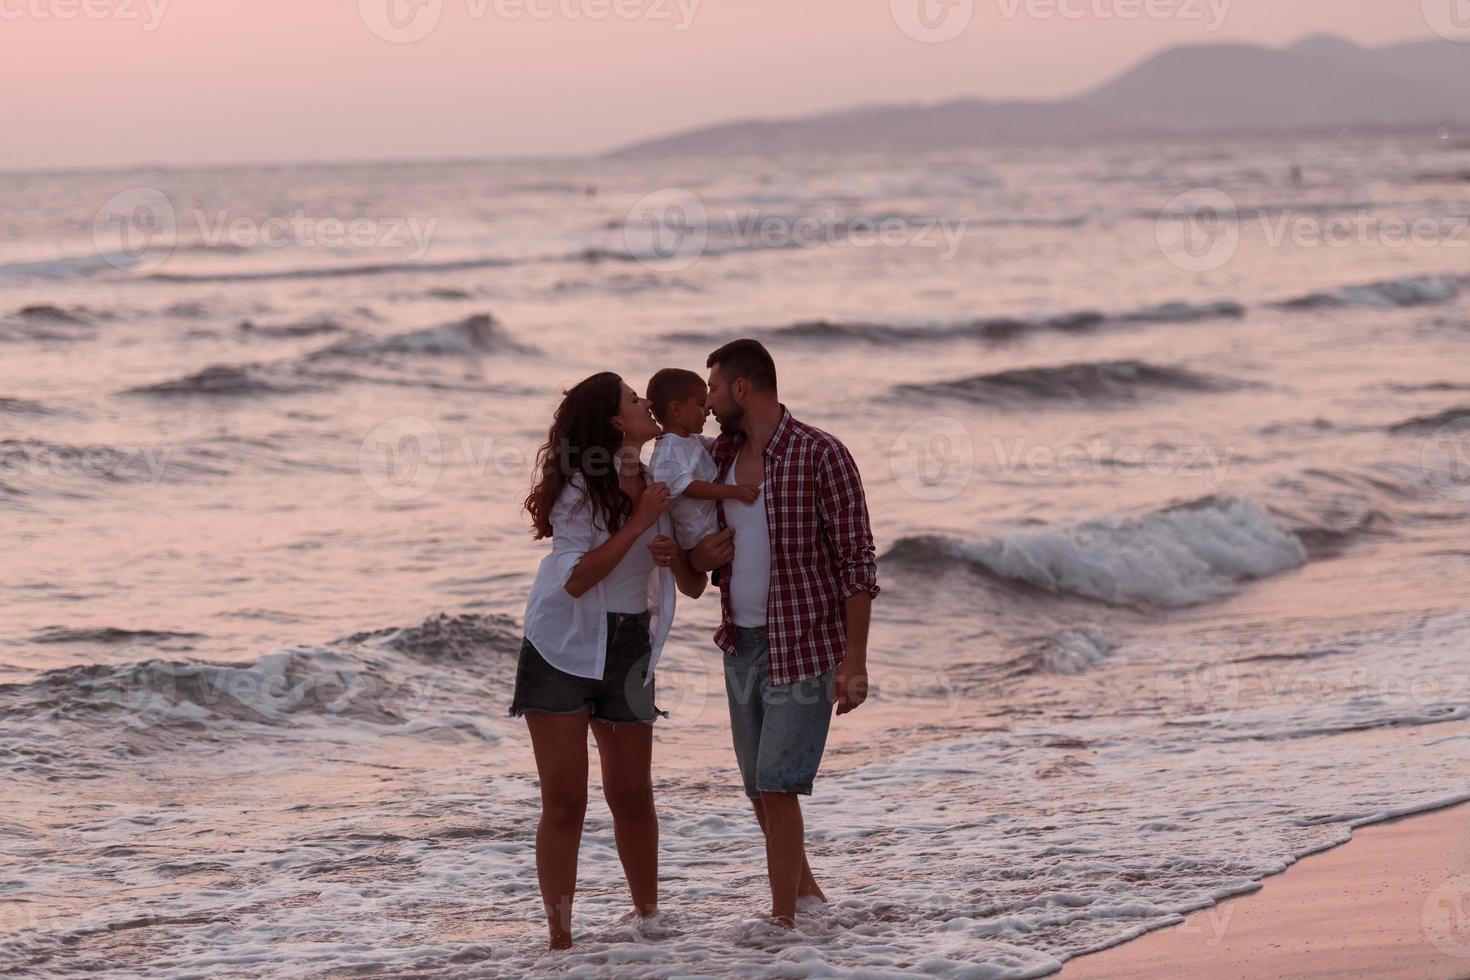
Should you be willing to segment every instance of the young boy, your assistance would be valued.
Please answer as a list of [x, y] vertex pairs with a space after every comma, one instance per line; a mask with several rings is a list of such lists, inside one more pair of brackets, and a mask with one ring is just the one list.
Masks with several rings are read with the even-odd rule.
[[654, 414], [665, 432], [656, 439], [650, 465], [652, 480], [667, 484], [674, 501], [670, 508], [679, 547], [691, 549], [705, 537], [719, 531], [715, 501], [736, 500], [752, 505], [760, 493], [756, 485], [730, 485], [717, 482], [718, 470], [708, 449], [713, 440], [701, 436], [708, 413], [705, 402], [707, 391], [705, 381], [693, 371], [669, 368], [658, 371], [648, 383], [647, 396], [652, 403]]

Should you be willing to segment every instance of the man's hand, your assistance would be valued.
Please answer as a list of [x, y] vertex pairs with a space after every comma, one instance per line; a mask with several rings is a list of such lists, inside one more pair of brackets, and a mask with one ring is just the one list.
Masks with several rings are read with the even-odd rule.
[[866, 654], [856, 655], [850, 650], [837, 667], [834, 684], [834, 699], [837, 707], [835, 712], [840, 715], [850, 712], [864, 703], [867, 697], [869, 680], [866, 664]]
[[734, 554], [733, 537], [735, 532], [730, 527], [722, 531], [705, 537], [689, 552], [690, 563], [697, 572], [710, 572], [723, 567], [730, 563]]

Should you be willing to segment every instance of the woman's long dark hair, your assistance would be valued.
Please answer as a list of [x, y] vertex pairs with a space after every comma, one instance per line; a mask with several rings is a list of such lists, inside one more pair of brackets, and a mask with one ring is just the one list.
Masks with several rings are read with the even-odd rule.
[[607, 531], [615, 533], [632, 513], [632, 500], [622, 491], [613, 458], [622, 443], [622, 432], [612, 423], [622, 410], [622, 379], [616, 373], [606, 372], [591, 376], [566, 391], [554, 415], [546, 443], [540, 448], [537, 459], [537, 476], [524, 505], [533, 521], [533, 539], [539, 540], [553, 536], [550, 517], [553, 506], [574, 474], [580, 474], [585, 484], [588, 503]]

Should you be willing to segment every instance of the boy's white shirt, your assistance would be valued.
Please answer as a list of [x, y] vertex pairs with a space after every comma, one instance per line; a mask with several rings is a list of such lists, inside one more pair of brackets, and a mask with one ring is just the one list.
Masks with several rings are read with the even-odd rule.
[[683, 495], [690, 483], [697, 481], [715, 483], [718, 477], [718, 470], [710, 451], [714, 442], [712, 438], [698, 435], [680, 436], [666, 432], [656, 439], [650, 463], [650, 474], [653, 481], [666, 483], [673, 499], [669, 511], [673, 518], [676, 539], [682, 548], [692, 548], [706, 536], [718, 532], [717, 506], [715, 501], [693, 499]]

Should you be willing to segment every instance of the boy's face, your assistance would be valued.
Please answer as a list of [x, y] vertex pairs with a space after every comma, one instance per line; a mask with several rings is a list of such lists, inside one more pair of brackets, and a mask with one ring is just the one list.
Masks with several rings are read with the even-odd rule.
[[674, 402], [671, 408], [671, 419], [691, 434], [698, 434], [703, 432], [705, 421], [708, 414], [706, 403], [706, 389], [702, 385], [691, 390], [683, 400]]

